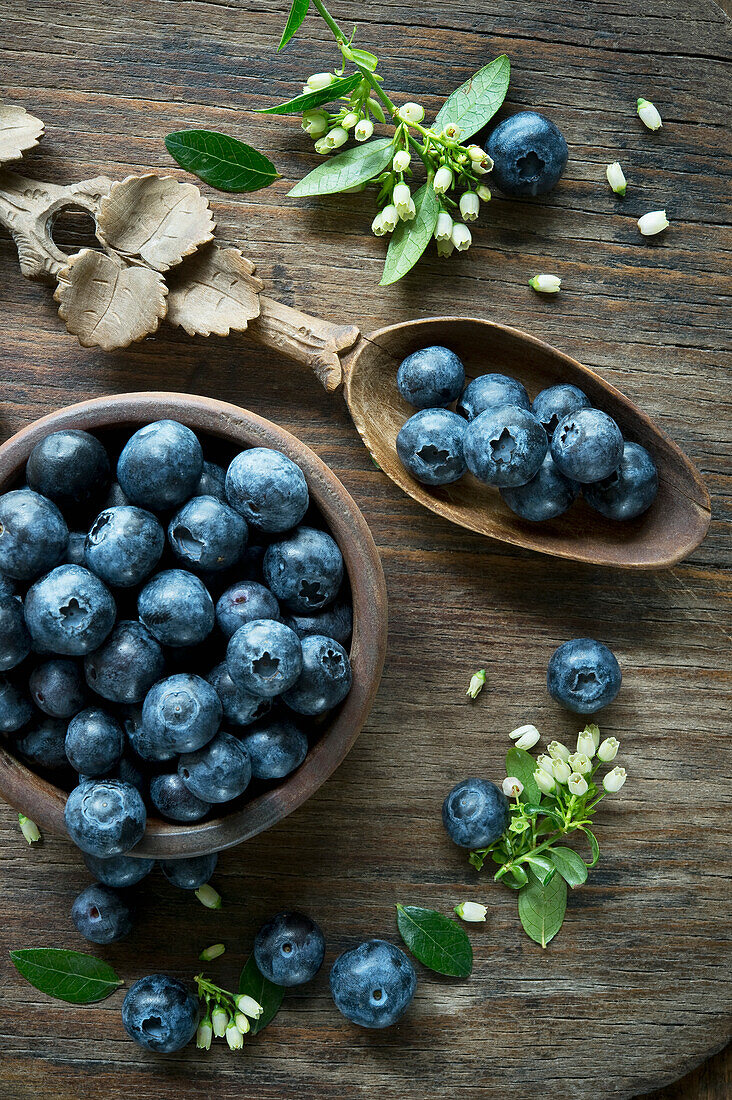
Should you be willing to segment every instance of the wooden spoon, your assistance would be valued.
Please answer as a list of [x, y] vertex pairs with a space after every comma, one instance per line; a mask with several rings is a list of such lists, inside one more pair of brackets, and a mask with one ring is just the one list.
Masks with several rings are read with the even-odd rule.
[[[652, 569], [671, 566], [689, 555], [704, 538], [711, 519], [710, 497], [698, 471], [680, 449], [630, 400], [588, 368], [544, 342], [517, 329], [477, 318], [437, 317], [390, 325], [364, 336], [355, 326], [337, 326], [260, 296], [261, 315], [250, 323], [246, 335], [311, 368], [329, 393], [344, 388], [345, 399], [358, 432], [380, 468], [410, 496], [435, 513], [470, 530], [523, 548], [596, 565]], [[396, 385], [396, 370], [403, 357], [416, 350], [435, 343], [452, 348], [464, 362], [468, 378], [489, 372], [502, 372], [520, 380], [533, 398], [539, 390], [561, 381], [579, 385], [593, 404], [613, 416], [627, 439], [641, 444], [650, 451], [659, 469], [659, 493], [648, 512], [630, 522], [611, 522], [595, 512], [580, 498], [561, 518], [534, 524], [511, 513], [496, 491], [468, 474], [452, 485], [432, 488], [418, 482], [400, 465], [395, 446], [397, 432], [414, 410], [401, 398]]]

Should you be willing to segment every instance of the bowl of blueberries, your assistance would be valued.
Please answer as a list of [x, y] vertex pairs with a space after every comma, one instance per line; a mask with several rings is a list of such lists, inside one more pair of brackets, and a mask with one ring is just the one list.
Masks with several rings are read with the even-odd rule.
[[306, 800], [342, 762], [366, 720], [379, 683], [387, 643], [386, 583], [375, 544], [359, 508], [329, 468], [291, 434], [252, 413], [221, 402], [183, 394], [143, 393], [101, 398], [62, 409], [26, 427], [0, 448], [0, 795], [50, 832], [67, 832], [90, 864], [157, 858], [172, 861], [208, 856], [267, 829]]

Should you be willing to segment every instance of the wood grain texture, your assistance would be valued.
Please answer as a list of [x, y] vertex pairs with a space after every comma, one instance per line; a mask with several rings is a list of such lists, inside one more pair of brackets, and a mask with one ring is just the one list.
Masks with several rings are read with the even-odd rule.
[[[303, 77], [334, 60], [326, 30], [312, 18], [286, 52], [275, 52], [285, 18], [286, 0], [227, 1], [6, 0], [0, 32], [3, 96], [45, 119], [47, 137], [25, 157], [24, 172], [55, 181], [171, 168], [161, 138], [182, 126], [223, 128], [272, 155], [283, 178], [261, 195], [213, 197], [219, 238], [244, 247], [273, 298], [364, 332], [421, 314], [478, 314], [534, 333], [595, 369], [655, 418], [700, 468], [714, 500], [711, 531], [690, 560], [668, 572], [627, 574], [555, 561], [477, 537], [423, 510], [374, 469], [340, 400], [326, 398], [315, 378], [239, 337], [192, 339], [176, 328], [117, 355], [82, 350], [65, 334], [45, 289], [22, 280], [11, 241], [0, 238], [2, 435], [55, 407], [90, 395], [164, 387], [232, 400], [285, 426], [330, 464], [364, 511], [382, 554], [390, 597], [390, 644], [382, 687], [367, 727], [344, 764], [314, 798], [279, 826], [221, 858], [215, 880], [225, 907], [211, 914], [155, 876], [142, 885], [135, 938], [101, 952], [131, 981], [156, 968], [191, 977], [202, 945], [223, 939], [230, 950], [210, 971], [233, 986], [258, 924], [278, 908], [298, 904], [323, 924], [329, 942], [326, 961], [367, 934], [393, 936], [396, 901], [448, 909], [464, 897], [489, 903], [490, 921], [471, 931], [477, 963], [471, 980], [453, 983], [421, 972], [416, 1004], [398, 1028], [380, 1035], [354, 1031], [331, 1006], [324, 971], [309, 988], [289, 994], [279, 1018], [237, 1058], [221, 1050], [156, 1059], [134, 1048], [121, 1029], [118, 997], [81, 1011], [46, 1001], [3, 965], [0, 1094], [14, 1100], [105, 1098], [127, 1091], [141, 1098], [401, 1098], [549, 1096], [556, 1100], [636, 1096], [674, 1081], [724, 1044], [729, 1034], [729, 766], [724, 739], [729, 708], [729, 316], [722, 313], [729, 287], [728, 21], [710, 0], [542, 2], [459, 0], [333, 4], [345, 24], [361, 19], [360, 44], [377, 49], [394, 96], [421, 100], [432, 115], [443, 95], [502, 50], [512, 57], [513, 74], [506, 111], [538, 106], [562, 127], [571, 148], [566, 176], [553, 196], [524, 205], [496, 199], [475, 229], [475, 246], [447, 267], [430, 258], [400, 285], [376, 289], [385, 245], [367, 235], [372, 213], [361, 195], [296, 202], [285, 194], [316, 158], [294, 122], [252, 112], [295, 93]], [[550, 701], [543, 686], [547, 660], [557, 643], [585, 633], [611, 644], [626, 673], [623, 692], [603, 716], [602, 729], [619, 737], [632, 779], [601, 815], [602, 860], [586, 887], [572, 894], [564, 929], [545, 953], [520, 933], [513, 896], [474, 874], [442, 833], [438, 807], [449, 786], [469, 773], [501, 778], [507, 730], [531, 720], [550, 736], [571, 737], [578, 724]], [[5, 906], [1, 948], [43, 944], [84, 948], [68, 921], [72, 899], [89, 879], [71, 846], [55, 839], [29, 851], [9, 810], [2, 810], [0, 840]], [[666, 205], [673, 228], [659, 241], [641, 241], [634, 223], [640, 213]], [[539, 269], [562, 275], [564, 290], [550, 301], [532, 294], [525, 283]], [[665, 127], [653, 136], [634, 117], [639, 94], [658, 103]], [[604, 182], [605, 164], [619, 158], [630, 181], [626, 200], [615, 200]], [[470, 673], [485, 665], [489, 685], [473, 706], [463, 697]]]

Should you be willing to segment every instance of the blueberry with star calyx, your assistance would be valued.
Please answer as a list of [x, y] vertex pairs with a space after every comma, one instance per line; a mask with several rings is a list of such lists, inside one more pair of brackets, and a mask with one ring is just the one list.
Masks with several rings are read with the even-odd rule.
[[486, 152], [493, 161], [492, 178], [503, 193], [511, 197], [522, 197], [543, 195], [552, 190], [562, 176], [568, 157], [567, 143], [557, 126], [544, 116], [534, 111], [524, 111], [513, 115], [503, 121], [491, 132], [485, 145]]
[[450, 484], [458, 480], [465, 473], [464, 444], [466, 425], [463, 418], [446, 409], [425, 409], [416, 413], [405, 422], [397, 435], [396, 444], [397, 455], [405, 469], [423, 484], [434, 486]]

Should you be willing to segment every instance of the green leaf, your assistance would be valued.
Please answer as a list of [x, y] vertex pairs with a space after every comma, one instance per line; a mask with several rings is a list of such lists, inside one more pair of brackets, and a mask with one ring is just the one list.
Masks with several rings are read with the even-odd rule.
[[567, 886], [561, 875], [555, 875], [545, 887], [532, 873], [528, 884], [521, 889], [518, 896], [518, 909], [521, 922], [528, 936], [533, 940], [545, 948], [561, 927], [566, 910]]
[[512, 889], [517, 890], [524, 886], [528, 881], [528, 874], [519, 864], [511, 868], [508, 873], [499, 880]]
[[441, 108], [435, 121], [434, 128], [439, 130], [452, 123], [457, 125], [462, 129], [462, 141], [472, 136], [486, 124], [502, 104], [508, 89], [510, 74], [510, 63], [507, 55], [501, 55], [481, 69], [450, 95]]
[[216, 189], [227, 192], [251, 192], [268, 186], [279, 177], [277, 170], [269, 159], [252, 147], [228, 135], [206, 130], [185, 130], [169, 134], [165, 139], [166, 148], [179, 165]]
[[587, 866], [582, 858], [570, 848], [560, 846], [547, 849], [547, 856], [571, 888], [575, 888], [585, 882], [588, 876]]
[[310, 0], [293, 0], [285, 29], [278, 47], [278, 52], [282, 50], [296, 33], [302, 24], [309, 10]]
[[417, 214], [411, 222], [400, 222], [391, 236], [380, 286], [385, 286], [393, 284], [404, 276], [418, 261], [432, 238], [439, 213], [439, 202], [431, 184], [426, 182], [413, 196]]
[[284, 103], [260, 110], [259, 113], [283, 115], [303, 113], [331, 102], [353, 91], [359, 84], [363, 78], [359, 71], [346, 77], [336, 78], [325, 88], [315, 91], [304, 93]]
[[239, 981], [238, 992], [252, 997], [264, 1008], [259, 1020], [251, 1020], [251, 1035], [255, 1035], [266, 1027], [276, 1015], [281, 1005], [284, 995], [284, 988], [273, 983], [261, 974], [256, 964], [254, 956], [250, 956], [242, 970]]
[[590, 845], [592, 856], [591, 863], [587, 864], [588, 868], [594, 867], [598, 862], [600, 854], [599, 842], [593, 832], [588, 828], [584, 827], [580, 827], [582, 832], [587, 836]]
[[10, 958], [17, 970], [37, 989], [57, 999], [74, 1004], [86, 1004], [103, 1000], [114, 992], [124, 983], [107, 963], [93, 956], [69, 950], [50, 948], [29, 948], [9, 952]]
[[543, 885], [547, 885], [556, 873], [557, 869], [548, 857], [542, 854], [528, 854], [521, 858], [530, 865], [535, 875]]
[[399, 931], [405, 943], [414, 956], [429, 969], [441, 974], [457, 977], [466, 977], [471, 973], [473, 959], [472, 948], [466, 932], [457, 922], [435, 911], [415, 906], [404, 906], [397, 904], [397, 920]]
[[542, 793], [532, 775], [538, 766], [535, 760], [526, 750], [513, 746], [506, 755], [506, 774], [519, 779], [523, 785], [523, 799], [533, 805], [538, 805], [541, 801]]
[[352, 47], [350, 47], [348, 53], [353, 62], [371, 72], [375, 71], [378, 64], [378, 57], [368, 51]]
[[316, 196], [336, 193], [372, 179], [380, 174], [393, 157], [393, 144], [391, 138], [382, 138], [350, 149], [321, 164], [290, 190], [289, 196], [294, 197]]
[[564, 819], [560, 812], [543, 803], [542, 805], [537, 805], [530, 803], [522, 804], [523, 812], [529, 816], [545, 817], [559, 826], [564, 826]]

